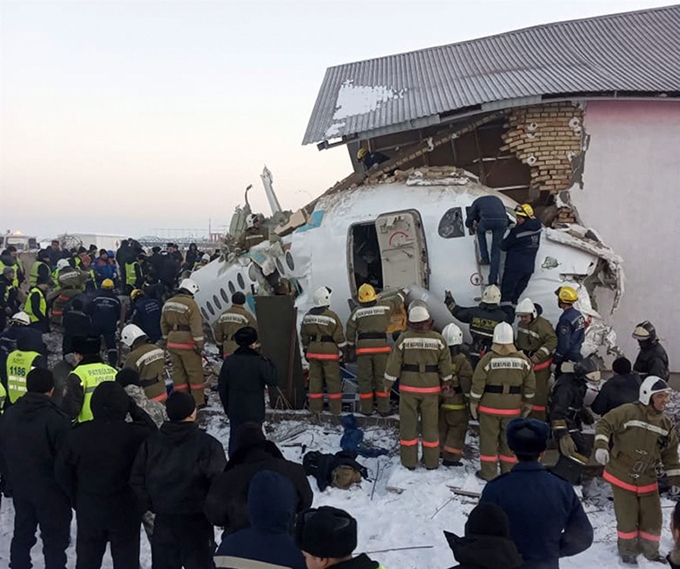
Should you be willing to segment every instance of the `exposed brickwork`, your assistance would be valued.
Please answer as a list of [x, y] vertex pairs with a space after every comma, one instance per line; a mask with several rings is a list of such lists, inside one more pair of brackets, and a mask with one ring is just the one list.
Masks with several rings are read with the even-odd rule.
[[583, 129], [583, 109], [568, 102], [561, 102], [514, 109], [508, 114], [507, 130], [503, 137], [504, 146], [500, 150], [513, 152], [522, 161], [531, 167], [531, 179], [530, 186], [533, 191], [544, 191], [555, 193], [568, 188], [573, 184], [575, 166], [578, 162], [584, 148], [585, 136]]

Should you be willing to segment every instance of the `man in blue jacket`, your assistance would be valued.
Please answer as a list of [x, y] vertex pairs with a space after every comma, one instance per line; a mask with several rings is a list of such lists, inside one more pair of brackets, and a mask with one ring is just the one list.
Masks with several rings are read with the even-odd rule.
[[558, 305], [563, 311], [556, 326], [556, 331], [558, 342], [553, 358], [553, 362], [556, 367], [556, 378], [561, 374], [561, 367], [564, 362], [570, 362], [575, 363], [583, 359], [581, 349], [585, 336], [586, 323], [582, 313], [573, 306], [578, 300], [578, 294], [572, 286], [561, 286], [555, 292], [558, 298]]
[[[500, 246], [508, 224], [508, 219], [504, 204], [497, 196], [485, 195], [474, 200], [467, 215], [466, 227], [471, 228], [476, 232], [479, 245], [480, 264], [485, 265], [491, 264], [488, 285], [497, 284], [500, 265]], [[489, 230], [492, 234], [492, 242], [490, 256], [488, 249], [486, 234]]]
[[546, 423], [533, 419], [514, 419], [507, 426], [507, 440], [509, 448], [514, 451], [519, 462], [509, 473], [504, 474], [487, 484], [480, 498], [480, 503], [489, 502], [499, 505], [506, 513], [510, 522], [510, 533], [525, 563], [522, 569], [559, 569], [559, 558], [576, 555], [589, 548], [593, 540], [593, 529], [571, 484], [548, 471], [538, 460], [546, 448], [550, 430]]

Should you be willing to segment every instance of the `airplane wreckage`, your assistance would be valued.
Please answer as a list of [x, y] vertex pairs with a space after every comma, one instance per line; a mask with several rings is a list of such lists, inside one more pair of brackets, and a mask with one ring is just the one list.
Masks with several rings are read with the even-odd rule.
[[[281, 371], [283, 390], [292, 407], [300, 408], [304, 402], [300, 349], [296, 340], [299, 321], [312, 306], [313, 291], [325, 285], [333, 290], [332, 307], [344, 322], [349, 316], [359, 285], [368, 281], [385, 294], [398, 289], [407, 289], [407, 304], [415, 300], [427, 301], [438, 332], [451, 321], [460, 325], [469, 341], [468, 326], [456, 321], [443, 304], [444, 290], [451, 290], [460, 306], [476, 305], [488, 276], [488, 267], [479, 267], [475, 234], [464, 226], [468, 210], [476, 198], [489, 194], [498, 196], [505, 204], [511, 224], [516, 220], [513, 211], [518, 202], [480, 183], [475, 175], [455, 167], [420, 167], [369, 177], [346, 188], [332, 188], [308, 207], [291, 215], [286, 223], [275, 227], [272, 238], [243, 253], [234, 249], [234, 238], [225, 240], [221, 257], [192, 274], [200, 289], [196, 297], [204, 318], [211, 326], [230, 305], [231, 295], [238, 291], [245, 293], [248, 306], [258, 317], [263, 350], [274, 359]], [[623, 293], [622, 258], [602, 242], [595, 231], [572, 223], [552, 228], [544, 227], [534, 273], [524, 295], [542, 306], [544, 316], [554, 323], [560, 318], [554, 291], [565, 283], [579, 291], [578, 307], [589, 322], [583, 353], [617, 353], [615, 334], [597, 311], [599, 293], [614, 294], [612, 313]], [[287, 312], [275, 307], [277, 297], [272, 294], [271, 276], [285, 283]], [[395, 316], [393, 330], [405, 326], [405, 314]], [[271, 175], [265, 184], [267, 195], [273, 194]]]

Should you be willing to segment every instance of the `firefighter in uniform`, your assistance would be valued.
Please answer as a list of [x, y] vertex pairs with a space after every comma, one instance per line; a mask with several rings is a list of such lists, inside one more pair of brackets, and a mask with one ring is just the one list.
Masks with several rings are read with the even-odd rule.
[[553, 354], [557, 345], [557, 336], [552, 326], [546, 319], [539, 315], [536, 306], [528, 297], [518, 303], [515, 312], [519, 319], [516, 347], [526, 355], [531, 360], [536, 381], [536, 393], [533, 403], [533, 407], [530, 417], [545, 421], [548, 401], [549, 389], [548, 385], [551, 373], [551, 366], [553, 359]]
[[7, 391], [7, 395], [10, 403], [13, 404], [26, 393], [26, 378], [29, 372], [35, 368], [40, 368], [47, 369], [47, 361], [46, 357], [36, 351], [32, 350], [30, 338], [22, 336], [17, 339], [17, 349], [13, 351], [8, 355], [6, 363]]
[[647, 559], [664, 563], [664, 559], [658, 551], [662, 527], [662, 515], [657, 478], [657, 465], [661, 463], [672, 485], [671, 494], [677, 496], [680, 490], [680, 460], [678, 456], [678, 436], [673, 420], [663, 412], [670, 398], [670, 389], [663, 379], [650, 375], [642, 383], [638, 402], [625, 404], [610, 411], [597, 422], [595, 441], [595, 457], [597, 462], [605, 466], [603, 477], [611, 485], [617, 522], [618, 550], [624, 564], [637, 565], [636, 557], [640, 552]]
[[78, 423], [92, 420], [93, 416], [90, 405], [92, 395], [97, 386], [106, 381], [115, 381], [116, 369], [102, 362], [100, 354], [101, 340], [99, 336], [75, 337], [73, 343], [74, 358], [77, 365], [72, 372], [68, 375], [62, 405], [62, 410]]
[[409, 309], [407, 330], [400, 335], [389, 357], [385, 373], [386, 391], [389, 392], [395, 381], [399, 379], [400, 401], [399, 405], [400, 427], [400, 453], [402, 466], [414, 471], [418, 461], [418, 438], [422, 437], [422, 458], [427, 469], [436, 469], [439, 465], [440, 446], [439, 437], [439, 397], [443, 387], [448, 390], [452, 378], [450, 352], [443, 337], [432, 329], [433, 323], [427, 308], [417, 304]]
[[234, 339], [235, 333], [240, 329], [244, 327], [249, 326], [257, 330], [257, 323], [255, 318], [251, 312], [245, 306], [246, 298], [243, 292], [237, 292], [232, 295], [231, 300], [232, 306], [220, 315], [215, 326], [214, 336], [220, 355], [225, 357], [233, 353], [238, 347]]
[[442, 465], [448, 467], [461, 465], [461, 459], [467, 431], [469, 419], [467, 401], [470, 391], [473, 372], [470, 362], [461, 349], [463, 342], [463, 334], [460, 328], [454, 323], [450, 323], [442, 331], [442, 335], [448, 346], [451, 357], [452, 382], [449, 388], [442, 391], [442, 402], [440, 408], [439, 425], [440, 441], [443, 460]]
[[156, 345], [149, 342], [148, 337], [141, 328], [133, 324], [127, 324], [121, 332], [121, 342], [131, 350], [122, 367], [133, 369], [138, 372], [140, 381], [139, 385], [143, 388], [148, 399], [153, 401], [164, 402], [167, 398], [164, 376], [165, 372], [165, 356], [163, 350]]
[[46, 292], [50, 285], [50, 278], [39, 277], [36, 284], [29, 292], [24, 308], [24, 312], [29, 315], [31, 326], [43, 333], [49, 333], [50, 327], [47, 311], [47, 307]]
[[461, 322], [469, 324], [469, 329], [473, 339], [470, 356], [474, 367], [491, 347], [494, 330], [499, 323], [508, 321], [508, 315], [499, 305], [501, 298], [500, 289], [495, 285], [490, 285], [484, 289], [479, 307], [462, 307], [457, 305], [450, 291], [445, 291], [445, 303], [452, 315]]
[[243, 253], [249, 252], [251, 248], [269, 239], [261, 228], [260, 219], [257, 214], [249, 214], [246, 219], [246, 228], [235, 245]]
[[497, 467], [499, 460], [502, 473], [509, 472], [517, 460], [507, 444], [506, 427], [511, 420], [520, 416], [526, 417], [530, 413], [535, 393], [535, 377], [530, 360], [515, 348], [513, 341], [513, 329], [507, 322], [501, 322], [494, 330], [491, 351], [481, 359], [474, 372], [470, 394], [470, 413], [473, 419], [479, 419], [480, 431], [480, 454], [481, 470], [476, 473], [482, 479], [488, 481], [497, 477]]
[[204, 346], [204, 340], [201, 315], [194, 296], [199, 290], [197, 283], [190, 279], [184, 279], [180, 284], [177, 294], [166, 301], [162, 309], [161, 322], [161, 330], [172, 361], [172, 374], [174, 390], [189, 390], [198, 408], [205, 407], [204, 379], [201, 354]]
[[346, 330], [348, 345], [354, 349], [357, 357], [357, 378], [360, 396], [359, 410], [362, 414], [371, 415], [374, 409], [374, 394], [377, 401], [378, 412], [383, 416], [389, 415], [391, 410], [390, 405], [389, 392], [385, 390], [384, 377], [387, 360], [391, 350], [387, 340], [387, 332], [393, 312], [403, 305], [404, 295], [400, 292], [390, 297], [379, 300], [372, 285], [365, 283], [360, 286], [358, 292], [359, 307], [355, 308], [348, 319]]
[[69, 266], [67, 259], [61, 259], [57, 265], [65, 263], [66, 265], [59, 268], [56, 281], [60, 287], [52, 294], [52, 303], [51, 322], [58, 326], [62, 325], [64, 310], [65, 305], [74, 297], [81, 293], [80, 287], [81, 279], [81, 275], [79, 271]]
[[644, 378], [648, 375], [654, 375], [668, 381], [670, 374], [668, 356], [665, 349], [659, 342], [655, 328], [651, 322], [647, 321], [643, 321], [636, 326], [631, 337], [638, 341], [639, 347], [639, 352], [632, 369]]
[[556, 369], [556, 375], [561, 374], [561, 367], [564, 362], [577, 362], [582, 359], [581, 348], [585, 335], [585, 320], [581, 312], [573, 306], [578, 299], [578, 295], [575, 289], [569, 286], [563, 286], [554, 291], [558, 298], [558, 305], [563, 311], [556, 326], [557, 340], [557, 347], [553, 359]]
[[309, 410], [313, 413], [320, 413], [323, 408], [323, 389], [325, 384], [327, 390], [330, 412], [335, 415], [340, 414], [342, 406], [342, 388], [339, 363], [340, 357], [339, 351], [347, 345], [344, 334], [342, 324], [337, 314], [330, 309], [332, 291], [327, 287], [321, 287], [314, 292], [313, 299], [315, 306], [304, 317], [302, 321], [300, 335], [305, 357], [309, 364]]

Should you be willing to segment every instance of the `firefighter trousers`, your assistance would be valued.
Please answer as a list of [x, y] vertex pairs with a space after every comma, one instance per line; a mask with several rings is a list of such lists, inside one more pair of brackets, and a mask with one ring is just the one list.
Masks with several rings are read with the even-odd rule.
[[331, 360], [309, 359], [309, 410], [314, 413], [320, 413], [323, 409], [323, 389], [325, 384], [327, 389], [330, 412], [335, 415], [340, 415], [342, 408], [342, 390], [339, 363], [339, 360]]
[[439, 434], [438, 430], [439, 394], [421, 394], [401, 391], [400, 396], [399, 408], [400, 426], [400, 455], [402, 465], [408, 468], [416, 468], [418, 461], [418, 445], [419, 435], [422, 439], [422, 449], [423, 461], [427, 469], [436, 469], [439, 465]]
[[171, 357], [172, 367], [172, 378], [175, 391], [183, 390], [190, 393], [198, 406], [205, 404], [204, 379], [201, 355], [197, 353], [192, 349], [184, 349], [170, 348], [169, 351]]
[[479, 413], [480, 436], [480, 451], [481, 477], [489, 482], [498, 476], [498, 462], [503, 473], [509, 472], [517, 461], [515, 454], [508, 448], [506, 437], [506, 430], [508, 423], [520, 415], [495, 415], [484, 413]]
[[146, 396], [150, 400], [156, 401], [164, 403], [167, 398], [167, 393], [165, 383], [161, 378], [159, 380], [149, 385], [144, 387], [144, 391]]
[[151, 540], [152, 560], [152, 569], [211, 569], [215, 567], [213, 560], [214, 542], [214, 534], [213, 527], [202, 514], [194, 515], [176, 515], [156, 514], [153, 533]]
[[659, 495], [658, 491], [640, 495], [611, 484], [614, 500], [614, 506], [617, 523], [618, 549], [620, 555], [636, 555], [641, 552], [645, 557], [651, 558], [659, 554], [659, 545], [662, 527], [662, 513]]
[[363, 354], [357, 356], [357, 380], [359, 388], [360, 398], [360, 403], [359, 410], [362, 414], [369, 415], [373, 413], [374, 401], [374, 395], [377, 402], [377, 408], [379, 413], [386, 414], [390, 412], [389, 393], [385, 390], [384, 379], [384, 375], [389, 353], [377, 353], [375, 354]]
[[533, 401], [533, 408], [530, 414], [530, 417], [545, 422], [547, 418], [547, 408], [549, 391], [548, 386], [551, 372], [549, 366], [545, 369], [539, 370], [538, 371], [534, 370], [536, 381], [536, 388], [535, 397]]
[[464, 402], [459, 404], [445, 404], [440, 407], [439, 416], [439, 433], [442, 455], [444, 460], [454, 462], [459, 462], [462, 456], [469, 420], [467, 406]]

